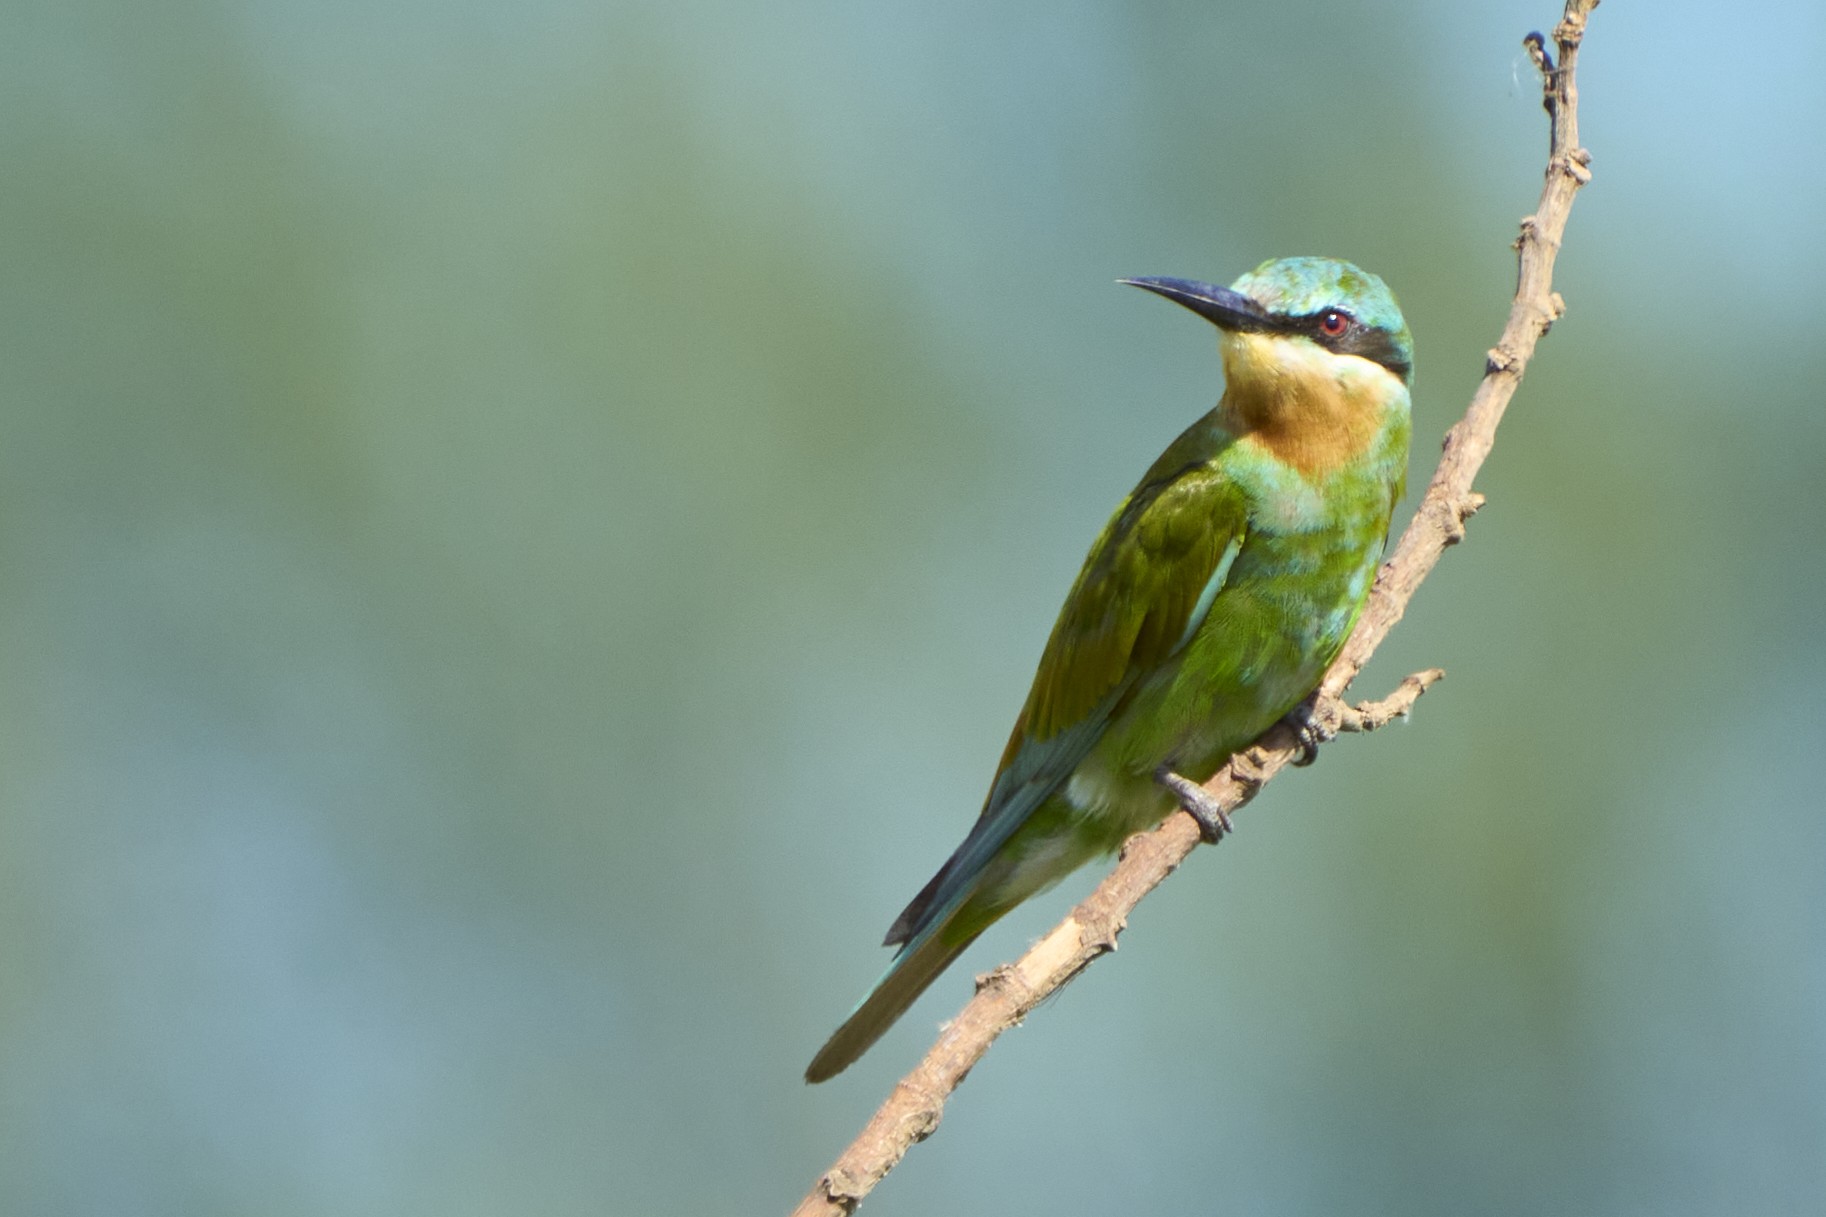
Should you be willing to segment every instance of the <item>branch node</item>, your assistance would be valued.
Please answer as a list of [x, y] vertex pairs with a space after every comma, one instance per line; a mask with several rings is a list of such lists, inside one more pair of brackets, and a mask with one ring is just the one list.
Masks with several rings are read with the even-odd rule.
[[1554, 32], [1554, 40], [1561, 48], [1563, 53], [1568, 50], [1576, 50], [1582, 39], [1586, 24], [1588, 9], [1596, 7], [1599, 0], [1592, 0], [1585, 11], [1580, 11], [1569, 3], [1560, 22], [1556, 26]]
[[874, 1182], [841, 1168], [835, 1168], [820, 1180], [819, 1187], [831, 1203], [837, 1205], [845, 1214], [853, 1212], [872, 1188]]
[[1549, 162], [1549, 173], [1560, 173], [1572, 179], [1575, 183], [1582, 185], [1590, 181], [1592, 176], [1589, 166], [1589, 155], [1583, 160], [1573, 153], [1554, 156]]
[[1118, 949], [1118, 937], [1126, 927], [1126, 917], [1116, 917], [1099, 925], [1087, 925], [1083, 927], [1082, 941], [1085, 947], [1099, 954], [1112, 953]]
[[942, 1117], [943, 1097], [924, 1087], [919, 1087], [903, 1081], [899, 1087], [912, 1099], [910, 1109], [902, 1119], [902, 1127], [908, 1131], [914, 1142], [925, 1140], [937, 1130]]
[[1260, 748], [1252, 747], [1232, 755], [1228, 768], [1229, 775], [1244, 802], [1251, 799], [1267, 780], [1265, 758]]
[[987, 972], [978, 974], [974, 981], [974, 991], [979, 994], [989, 989], [1006, 990], [1012, 988], [1019, 979], [1015, 965], [1011, 963], [1003, 963]]
[[1519, 231], [1517, 236], [1511, 243], [1510, 248], [1519, 254], [1538, 231], [1538, 225], [1536, 217], [1531, 214], [1521, 218], [1518, 224]]
[[1468, 491], [1461, 495], [1440, 497], [1430, 502], [1431, 514], [1441, 534], [1445, 546], [1458, 545], [1466, 535], [1465, 522], [1483, 506], [1486, 501], [1485, 496], [1475, 491]]

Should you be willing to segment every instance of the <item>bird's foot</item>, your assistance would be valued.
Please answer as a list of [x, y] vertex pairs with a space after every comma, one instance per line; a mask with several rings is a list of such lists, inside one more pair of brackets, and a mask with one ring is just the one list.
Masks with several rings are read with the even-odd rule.
[[1314, 693], [1285, 715], [1282, 721], [1294, 734], [1300, 750], [1299, 756], [1290, 763], [1301, 768], [1310, 765], [1316, 760], [1319, 746], [1336, 738], [1340, 730], [1350, 729], [1343, 718], [1350, 709], [1335, 699], [1321, 700], [1319, 693]]
[[1157, 782], [1172, 793], [1178, 799], [1180, 807], [1188, 813], [1199, 826], [1202, 840], [1213, 845], [1227, 834], [1234, 831], [1232, 822], [1219, 800], [1202, 786], [1162, 765], [1156, 773]]

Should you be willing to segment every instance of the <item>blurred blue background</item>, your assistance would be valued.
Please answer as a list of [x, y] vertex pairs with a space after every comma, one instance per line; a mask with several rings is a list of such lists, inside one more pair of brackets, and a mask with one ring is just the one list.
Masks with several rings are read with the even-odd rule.
[[[1553, 3], [1238, 4], [428, 3], [10, 0], [0, 11], [0, 750], [0, 1212], [29, 1215], [781, 1213], [821, 1171], [984, 971], [1040, 933], [1097, 878], [1088, 872], [999, 925], [870, 1056], [830, 1086], [804, 1087], [804, 1062], [886, 963], [879, 935], [970, 824], [1057, 607], [1096, 528], [1154, 454], [1221, 391], [1209, 327], [1112, 279], [1166, 273], [1226, 281], [1272, 254], [1332, 253], [1382, 273], [1401, 295], [1418, 342], [1415, 484], [1474, 385], [1513, 286], [1512, 234], [1537, 195], [1547, 130], [1520, 36], [1557, 18]], [[1733, 16], [1694, 2], [1603, 7], [1583, 58], [1584, 128], [1597, 177], [1574, 211], [1558, 282], [1570, 310], [1541, 349], [1481, 485], [1491, 500], [1358, 688], [1369, 695], [1432, 663], [1451, 672], [1406, 728], [1339, 744], [1273, 789], [1138, 912], [1122, 948], [1002, 1042], [865, 1212], [1815, 1213], [1826, 1190], [1826, 359], [1815, 289], [1826, 277], [1826, 9], [1790, 0]]]

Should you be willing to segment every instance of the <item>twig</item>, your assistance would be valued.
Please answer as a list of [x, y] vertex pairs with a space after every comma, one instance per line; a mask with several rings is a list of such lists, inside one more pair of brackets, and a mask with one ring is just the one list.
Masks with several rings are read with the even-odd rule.
[[[1416, 514], [1382, 569], [1356, 628], [1314, 696], [1311, 717], [1320, 734], [1373, 730], [1406, 713], [1424, 690], [1444, 674], [1436, 669], [1410, 676], [1385, 700], [1350, 707], [1340, 697], [1402, 615], [1414, 592], [1447, 548], [1463, 539], [1466, 521], [1484, 502], [1470, 487], [1494, 442], [1496, 428], [1540, 339], [1565, 309], [1551, 287], [1552, 269], [1575, 193], [1590, 177], [1590, 155], [1578, 142], [1575, 66], [1586, 23], [1600, 0], [1569, 0], [1551, 38], [1561, 56], [1556, 66], [1540, 33], [1530, 34], [1524, 42], [1543, 79], [1543, 103], [1551, 119], [1551, 150], [1539, 206], [1521, 225], [1518, 250], [1518, 284], [1507, 322], [1465, 416], [1446, 434], [1443, 454]], [[999, 1035], [1102, 954], [1112, 950], [1131, 910], [1200, 844], [1200, 830], [1190, 815], [1176, 812], [1155, 829], [1129, 839], [1113, 872], [1050, 933], [1013, 964], [1003, 965], [979, 979], [977, 992], [914, 1070], [901, 1080], [859, 1135], [795, 1210], [794, 1217], [841, 1217], [852, 1211], [913, 1144], [936, 1130], [945, 1101]], [[1228, 813], [1237, 810], [1282, 769], [1299, 761], [1308, 751], [1285, 724], [1278, 724], [1250, 748], [1238, 754], [1205, 785]]]

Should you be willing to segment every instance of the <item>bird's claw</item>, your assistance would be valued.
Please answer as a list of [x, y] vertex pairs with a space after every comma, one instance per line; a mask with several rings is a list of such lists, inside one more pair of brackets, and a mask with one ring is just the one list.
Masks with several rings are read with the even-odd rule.
[[1178, 799], [1180, 807], [1190, 815], [1199, 826], [1202, 840], [1213, 845], [1235, 829], [1232, 821], [1218, 799], [1202, 786], [1163, 766], [1156, 774], [1157, 781]]
[[1302, 702], [1282, 720], [1294, 734], [1300, 753], [1290, 764], [1301, 767], [1309, 766], [1316, 760], [1319, 746], [1336, 739], [1341, 725], [1336, 710], [1336, 703], [1328, 703], [1322, 710], [1316, 694]]

